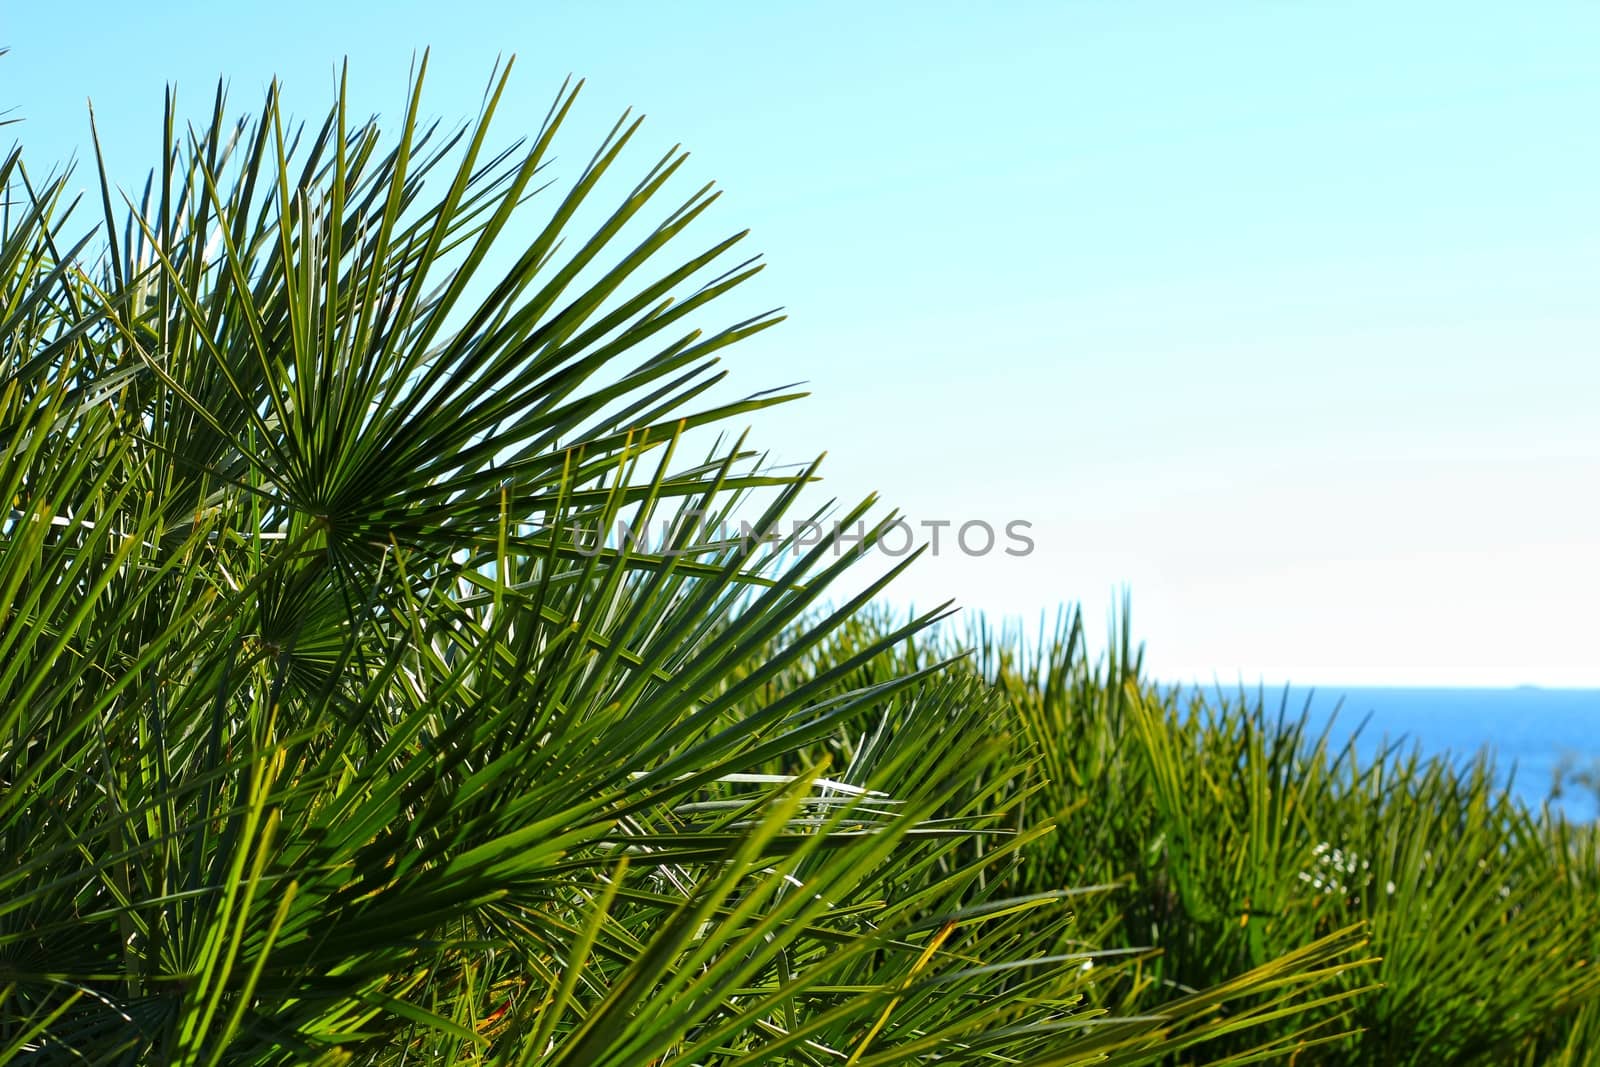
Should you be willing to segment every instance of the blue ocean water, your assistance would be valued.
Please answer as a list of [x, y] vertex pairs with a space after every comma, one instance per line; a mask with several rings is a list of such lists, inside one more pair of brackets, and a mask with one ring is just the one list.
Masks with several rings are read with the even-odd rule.
[[1341, 742], [1361, 727], [1355, 749], [1364, 757], [1372, 756], [1388, 741], [1404, 740], [1406, 750], [1414, 745], [1426, 755], [1445, 755], [1465, 761], [1486, 746], [1494, 755], [1497, 772], [1525, 802], [1535, 807], [1551, 798], [1553, 782], [1560, 770], [1586, 772], [1597, 782], [1592, 786], [1568, 782], [1554, 803], [1572, 819], [1600, 819], [1600, 689], [1549, 689], [1530, 687], [1499, 689], [1462, 688], [1292, 687], [1261, 691], [1270, 710], [1285, 700], [1291, 716], [1306, 708], [1314, 730], [1332, 721], [1331, 737]]

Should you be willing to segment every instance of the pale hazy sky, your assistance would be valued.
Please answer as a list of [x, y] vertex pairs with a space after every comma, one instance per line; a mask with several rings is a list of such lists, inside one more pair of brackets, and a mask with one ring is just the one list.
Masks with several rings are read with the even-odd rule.
[[1592, 3], [1233, 3], [753, 4], [303, 3], [0, 3], [0, 103], [27, 121], [0, 134], [23, 140], [35, 168], [87, 145], [84, 99], [92, 96], [112, 157], [145, 169], [154, 160], [162, 86], [174, 79], [198, 116], [221, 73], [244, 107], [277, 72], [298, 111], [321, 115], [337, 60], [348, 54], [361, 109], [395, 112], [414, 47], [435, 47], [426, 109], [453, 120], [471, 114], [496, 53], [519, 53], [512, 117], [533, 128], [568, 71], [589, 77], [575, 141], [597, 140], [625, 104], [647, 111], [653, 138], [693, 149], [692, 170], [729, 190], [716, 218], [724, 228], [749, 226], [772, 264], [759, 295], [787, 306], [792, 320], [729, 358], [746, 389], [806, 379], [814, 398], [756, 422], [755, 440], [791, 460], [828, 450], [827, 483], [845, 498], [876, 489], [915, 519], [1032, 521], [1033, 556], [925, 559], [897, 596], [1028, 616], [1079, 600], [1098, 621], [1116, 589], [1127, 587], [1152, 668], [1165, 678], [1315, 684], [1600, 685], [1600, 61], [1600, 6]]

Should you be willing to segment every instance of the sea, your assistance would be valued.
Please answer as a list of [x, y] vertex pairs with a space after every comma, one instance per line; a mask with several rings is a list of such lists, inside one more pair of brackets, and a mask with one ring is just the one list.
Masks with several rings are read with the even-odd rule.
[[1291, 717], [1306, 709], [1313, 732], [1331, 722], [1330, 739], [1342, 743], [1360, 728], [1355, 748], [1362, 757], [1371, 757], [1388, 742], [1403, 741], [1406, 748], [1465, 762], [1485, 747], [1492, 753], [1499, 778], [1534, 809], [1547, 802], [1573, 820], [1600, 819], [1600, 689], [1490, 688], [1318, 687], [1292, 686], [1249, 691], [1252, 697], [1260, 693], [1270, 711], [1286, 705]]

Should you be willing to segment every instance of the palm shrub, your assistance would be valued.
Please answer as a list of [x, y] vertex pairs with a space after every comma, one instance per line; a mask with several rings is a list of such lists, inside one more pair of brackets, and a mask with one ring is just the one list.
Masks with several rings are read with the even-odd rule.
[[1569, 1025], [1569, 1017], [1600, 998], [1600, 975], [1594, 970], [1599, 899], [1577, 888], [1595, 877], [1596, 867], [1569, 846], [1570, 826], [1528, 811], [1500, 785], [1486, 755], [1462, 764], [1390, 747], [1372, 759], [1360, 760], [1353, 740], [1333, 746], [1327, 729], [1311, 734], [1306, 715], [1271, 710], [1260, 698], [1220, 694], [1181, 710], [1176, 698], [1139, 700], [1135, 732], [1151, 770], [1153, 805], [1165, 832], [1157, 869], [1168, 894], [1150, 921], [1163, 933], [1164, 961], [1179, 980], [1193, 983], [1360, 918], [1370, 926], [1381, 988], [1357, 1000], [1353, 1020], [1364, 1029], [1358, 1052], [1338, 1062], [1398, 1064], [1497, 1063]]
[[[507, 87], [498, 73], [477, 122], [456, 130], [420, 121], [420, 72], [393, 136], [349, 116], [343, 93], [320, 126], [294, 126], [272, 90], [254, 119], [229, 120], [220, 90], [207, 125], [183, 130], [169, 96], [158, 165], [138, 197], [122, 197], [101, 168], [96, 221], [80, 233], [64, 176], [35, 180], [14, 151], [0, 166], [8, 201], [0, 236], [0, 799], [0, 1061], [108, 1064], [810, 1064], [1147, 1062], [1329, 1003], [1326, 980], [1353, 961], [1351, 936], [1312, 941], [1139, 1017], [1108, 1017], [1094, 991], [1119, 954], [1077, 934], [1075, 886], [1009, 892], [1004, 874], [1055, 828], [1022, 816], [1032, 761], [989, 688], [934, 661], [863, 678], [930, 621], [921, 617], [867, 636], [854, 620], [890, 574], [844, 605], [815, 614], [831, 581], [872, 545], [803, 544], [784, 532], [812, 473], [773, 473], [726, 427], [787, 395], [713, 400], [721, 351], [778, 321], [770, 313], [703, 328], [760, 265], [738, 254], [743, 234], [684, 247], [715, 196], [707, 188], [658, 208], [684, 155], [670, 151], [607, 211], [597, 199], [638, 127], [625, 116], [563, 193], [549, 183], [553, 144], [578, 90], [564, 87], [537, 133], [505, 150], [489, 147], [488, 125]], [[621, 519], [666, 530], [659, 545], [593, 538]], [[725, 538], [703, 516], [749, 516], [759, 537]], [[1271, 1056], [1297, 1043], [1269, 1035], [1252, 1053]], [[875, 510], [869, 501], [840, 510], [847, 527]]]
[[[941, 661], [968, 649], [962, 668], [1003, 703], [1019, 757], [1015, 825], [1058, 829], [986, 876], [997, 893], [1023, 894], [1061, 885], [1116, 885], [1078, 901], [1078, 924], [1059, 935], [1103, 946], [1150, 947], [1123, 968], [1102, 970], [1091, 992], [1093, 1002], [1119, 1014], [1143, 1013], [1358, 923], [1370, 931], [1374, 967], [1341, 970], [1314, 1009], [1265, 1024], [1282, 1041], [1301, 1040], [1296, 1065], [1589, 1063], [1600, 1010], [1600, 855], [1596, 828], [1522, 806], [1500, 782], [1490, 759], [1426, 759], [1396, 743], [1364, 757], [1353, 735], [1335, 743], [1332, 723], [1313, 730], [1310, 713], [1255, 693], [1205, 692], [1158, 686], [1145, 677], [1125, 604], [1102, 656], [1091, 655], [1079, 614], [1035, 635], [983, 623], [923, 632], [860, 671], [867, 680]], [[815, 673], [896, 623], [884, 613], [858, 620], [859, 633], [815, 653], [805, 672]], [[1259, 1028], [1235, 1046], [1225, 1034], [1206, 1048], [1215, 1057], [1243, 1056], [1262, 1039]], [[1341, 1029], [1307, 1030], [1319, 1017]], [[829, 740], [844, 755], [849, 738]]]

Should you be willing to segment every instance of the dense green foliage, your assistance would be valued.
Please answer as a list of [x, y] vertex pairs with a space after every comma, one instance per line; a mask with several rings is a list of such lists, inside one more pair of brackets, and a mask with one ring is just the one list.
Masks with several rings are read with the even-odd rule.
[[[1352, 960], [1353, 937], [1341, 934], [1171, 1004], [1159, 1017], [1111, 1019], [1091, 1003], [1093, 942], [1074, 934], [1073, 887], [1001, 898], [985, 879], [1047, 832], [1015, 832], [1025, 768], [996, 724], [1005, 708], [979, 685], [926, 668], [847, 688], [837, 683], [917, 628], [883, 633], [810, 678], [793, 674], [869, 597], [796, 627], [840, 572], [871, 546], [801, 548], [781, 532], [810, 475], [765, 472], [741, 443], [704, 433], [784, 397], [709, 400], [718, 352], [776, 321], [765, 314], [706, 331], [702, 325], [759, 268], [733, 254], [743, 235], [681, 248], [713, 198], [706, 189], [656, 208], [684, 156], [670, 151], [610, 208], [593, 209], [638, 125], [623, 120], [563, 191], [549, 183], [550, 149], [575, 95], [566, 89], [528, 142], [491, 151], [487, 124], [507, 84], [497, 76], [478, 122], [458, 132], [419, 124], [416, 94], [390, 140], [337, 104], [319, 129], [286, 124], [273, 93], [255, 121], [229, 122], [220, 95], [209, 127], [186, 133], [168, 112], [159, 165], [138, 201], [125, 203], [101, 170], [100, 220], [77, 237], [61, 180], [33, 181], [16, 153], [0, 169], [10, 200], [0, 236], [0, 478], [9, 507], [0, 536], [0, 1058], [79, 1063], [891, 1064], [956, 1059], [1047, 1064], [1144, 1061], [1278, 1012], [1315, 1007], [1321, 977]], [[919, 741], [858, 752], [847, 766], [794, 758], [825, 738], [893, 719]], [[670, 528], [670, 550], [586, 541], [619, 518]], [[741, 508], [776, 539], [726, 539], [690, 516]]]
[[[1189, 716], [1141, 683], [1125, 646], [1094, 667], [1073, 628], [1040, 650], [981, 634], [973, 662], [927, 617], [892, 626], [864, 607], [892, 574], [838, 608], [820, 607], [872, 543], [800, 545], [790, 519], [812, 517], [808, 472], [774, 472], [723, 427], [787, 396], [714, 399], [720, 353], [777, 318], [716, 319], [760, 266], [734, 254], [743, 235], [691, 245], [709, 190], [657, 207], [684, 157], [675, 150], [610, 197], [636, 123], [621, 121], [586, 166], [554, 185], [552, 146], [575, 95], [563, 89], [541, 130], [505, 151], [489, 147], [488, 124], [507, 83], [495, 78], [479, 121], [457, 132], [420, 123], [416, 93], [389, 137], [337, 104], [320, 127], [292, 127], [271, 94], [255, 119], [181, 130], [169, 105], [159, 164], [141, 195], [125, 200], [104, 175], [92, 223], [59, 178], [33, 179], [16, 152], [0, 161], [0, 480], [7, 509], [0, 521], [0, 1061], [105, 1064], [885, 1065], [922, 1063], [1441, 1062], [1489, 1047], [1531, 1063], [1593, 1032], [1594, 839], [1519, 813], [1476, 775], [1399, 761], [1357, 769], [1234, 703]], [[585, 541], [618, 521], [671, 531], [663, 546]], [[706, 516], [744, 516], [771, 538], [722, 538]], [[846, 525], [889, 521], [869, 500], [837, 511]]]
[[[1059, 826], [1004, 873], [1000, 892], [1025, 893], [1050, 886], [1117, 882], [1125, 889], [1081, 902], [1078, 922], [1108, 945], [1150, 945], [1162, 951], [1096, 991], [1096, 1000], [1119, 1013], [1154, 1011], [1171, 995], [1215, 982], [1354, 922], [1367, 924], [1376, 967], [1340, 972], [1329, 985], [1357, 994], [1339, 1006], [1356, 1032], [1297, 1056], [1298, 1064], [1582, 1064], [1592, 1062], [1600, 1037], [1600, 833], [1551, 813], [1532, 813], [1498, 783], [1488, 754], [1465, 762], [1422, 757], [1396, 744], [1363, 762], [1351, 740], [1338, 746], [1308, 729], [1308, 715], [1248, 693], [1183, 693], [1145, 681], [1124, 615], [1104, 658], [1090, 657], [1078, 617], [1036, 639], [982, 628], [926, 633], [868, 665], [848, 684], [909, 672], [972, 648], [960, 668], [1002, 697], [1016, 726], [1019, 758], [1032, 760], [1032, 796], [1017, 813], [1018, 827]], [[859, 617], [797, 672], [809, 677], [890, 629], [886, 615]], [[1285, 1036], [1307, 1021], [1298, 1016], [1283, 1023]]]

